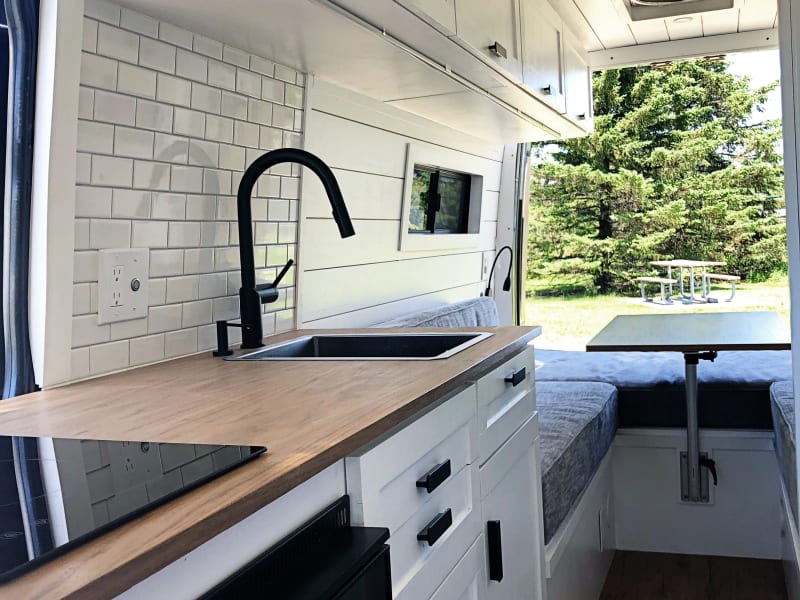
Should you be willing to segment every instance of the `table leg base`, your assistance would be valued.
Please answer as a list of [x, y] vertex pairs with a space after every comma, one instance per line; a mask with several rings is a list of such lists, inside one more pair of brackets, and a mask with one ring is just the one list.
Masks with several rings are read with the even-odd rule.
[[[687, 452], [683, 451], [680, 454], [680, 470], [681, 492], [681, 501], [688, 503], [710, 503], [709, 486], [709, 470], [705, 468], [699, 468], [700, 482], [699, 498], [692, 500], [689, 493], [688, 460]], [[701, 452], [698, 456], [705, 457], [709, 455], [705, 452]]]

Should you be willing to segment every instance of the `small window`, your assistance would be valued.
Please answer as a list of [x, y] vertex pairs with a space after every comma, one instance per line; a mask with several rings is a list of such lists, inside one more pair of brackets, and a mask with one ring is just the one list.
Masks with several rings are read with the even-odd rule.
[[452, 234], [467, 233], [468, 229], [471, 177], [468, 175], [421, 165], [414, 165], [411, 202], [408, 231], [413, 234]]

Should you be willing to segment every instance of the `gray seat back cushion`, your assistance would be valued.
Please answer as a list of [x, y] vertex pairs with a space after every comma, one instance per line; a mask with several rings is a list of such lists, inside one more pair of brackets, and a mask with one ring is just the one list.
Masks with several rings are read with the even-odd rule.
[[496, 327], [499, 322], [496, 305], [493, 299], [489, 297], [480, 297], [415, 312], [375, 324], [371, 327]]

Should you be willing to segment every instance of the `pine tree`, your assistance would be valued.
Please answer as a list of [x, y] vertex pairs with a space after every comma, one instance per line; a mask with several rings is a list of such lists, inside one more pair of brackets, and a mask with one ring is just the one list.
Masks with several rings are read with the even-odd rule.
[[728, 272], [754, 280], [786, 267], [786, 228], [777, 211], [784, 207], [780, 121], [752, 122], [777, 83], [752, 91], [748, 79], [729, 74], [725, 62], [685, 61], [662, 68], [640, 67], [605, 71], [594, 76], [595, 130], [591, 136], [559, 142], [548, 160], [541, 160], [533, 170], [531, 193], [531, 230], [529, 238], [529, 278], [548, 282], [545, 286], [550, 292], [589, 291], [632, 291], [634, 277], [656, 271], [648, 261], [673, 258], [724, 260]]

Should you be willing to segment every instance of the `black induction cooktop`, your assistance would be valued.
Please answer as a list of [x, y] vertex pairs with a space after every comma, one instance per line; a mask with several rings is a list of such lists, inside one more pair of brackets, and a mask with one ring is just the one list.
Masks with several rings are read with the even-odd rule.
[[0, 436], [0, 582], [8, 581], [30, 569], [102, 534], [266, 452], [265, 447], [146, 442]]

